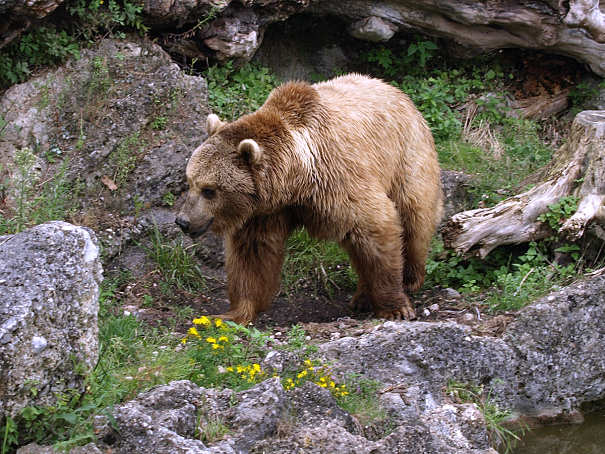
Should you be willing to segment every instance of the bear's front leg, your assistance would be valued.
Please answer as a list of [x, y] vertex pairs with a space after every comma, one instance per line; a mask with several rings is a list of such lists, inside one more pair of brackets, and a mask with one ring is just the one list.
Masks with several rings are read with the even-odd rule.
[[225, 244], [228, 287], [228, 294], [230, 302], [229, 312], [216, 316], [242, 324], [246, 324], [254, 320], [258, 313], [269, 308], [273, 299], [279, 288], [281, 271], [285, 250], [285, 243], [290, 230], [290, 226], [286, 216], [275, 215], [255, 218], [250, 221], [240, 230], [228, 236]]

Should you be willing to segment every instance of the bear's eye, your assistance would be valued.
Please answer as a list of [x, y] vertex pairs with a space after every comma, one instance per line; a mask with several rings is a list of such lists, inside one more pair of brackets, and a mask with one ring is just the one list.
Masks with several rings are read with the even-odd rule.
[[211, 188], [203, 188], [201, 191], [202, 196], [207, 199], [209, 199], [209, 200], [214, 198], [216, 194], [216, 190]]

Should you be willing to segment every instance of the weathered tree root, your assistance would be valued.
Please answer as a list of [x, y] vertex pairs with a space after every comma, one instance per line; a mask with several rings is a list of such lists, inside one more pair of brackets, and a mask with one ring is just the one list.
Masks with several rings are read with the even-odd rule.
[[560, 227], [560, 233], [575, 241], [581, 237], [587, 224], [594, 220], [605, 225], [605, 111], [584, 111], [577, 115], [572, 125], [568, 142], [559, 149], [553, 158], [546, 176], [546, 180], [528, 191], [505, 200], [493, 207], [462, 212], [454, 215], [442, 230], [445, 246], [463, 254], [472, 249], [483, 258], [499, 245], [523, 243], [544, 238], [551, 234], [549, 227], [536, 219], [542, 214], [547, 212], [549, 205], [555, 204], [563, 197], [571, 195], [579, 198], [577, 211]]

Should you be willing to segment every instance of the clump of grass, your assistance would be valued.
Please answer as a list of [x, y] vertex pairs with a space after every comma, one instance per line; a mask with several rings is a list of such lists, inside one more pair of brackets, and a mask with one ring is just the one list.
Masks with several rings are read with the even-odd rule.
[[282, 280], [285, 288], [291, 291], [296, 289], [302, 283], [311, 280], [318, 283], [318, 288], [326, 292], [331, 296], [335, 290], [350, 289], [355, 287], [356, 277], [349, 264], [347, 254], [334, 242], [319, 241], [311, 238], [305, 230], [299, 229], [290, 236], [287, 243], [287, 254], [282, 272]]
[[16, 151], [12, 165], [8, 169], [13, 178], [0, 182], [0, 195], [5, 192], [4, 205], [0, 199], [0, 234], [13, 233], [19, 232], [31, 226], [53, 220], [65, 220], [73, 211], [77, 205], [77, 199], [80, 189], [77, 183], [69, 181], [67, 177], [68, 161], [63, 161], [55, 170], [50, 172], [51, 176], [44, 179], [36, 167], [37, 158], [32, 149], [24, 148]]
[[511, 453], [525, 431], [524, 426], [516, 432], [506, 427], [505, 423], [511, 416], [511, 412], [501, 409], [492, 399], [489, 391], [486, 392], [483, 385], [479, 386], [466, 383], [458, 382], [451, 380], [446, 387], [446, 394], [456, 402], [461, 403], [474, 403], [482, 413], [486, 422], [492, 445], [504, 449], [504, 454]]
[[156, 264], [164, 282], [171, 286], [190, 292], [196, 292], [205, 289], [205, 279], [196, 261], [194, 253], [195, 245], [185, 247], [182, 242], [174, 241], [170, 242], [162, 235], [157, 226], [154, 227], [151, 237], [151, 246], [146, 248], [147, 254]]

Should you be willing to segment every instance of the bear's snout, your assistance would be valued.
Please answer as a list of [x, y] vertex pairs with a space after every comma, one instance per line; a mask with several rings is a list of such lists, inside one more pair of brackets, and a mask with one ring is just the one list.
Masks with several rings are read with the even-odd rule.
[[177, 216], [175, 220], [175, 222], [181, 229], [184, 233], [188, 233], [190, 225], [190, 222], [187, 220]]

